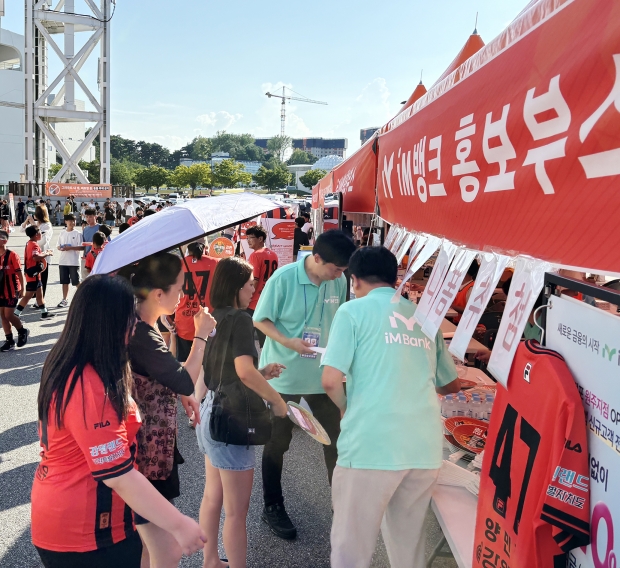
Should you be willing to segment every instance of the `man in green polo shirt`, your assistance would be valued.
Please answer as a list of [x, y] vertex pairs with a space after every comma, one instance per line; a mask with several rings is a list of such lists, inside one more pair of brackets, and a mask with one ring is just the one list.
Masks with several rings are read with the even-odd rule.
[[[330, 484], [337, 457], [336, 443], [339, 434], [340, 412], [326, 394], [321, 384], [320, 355], [310, 347], [324, 348], [328, 344], [331, 324], [337, 310], [347, 300], [346, 279], [343, 274], [355, 249], [352, 241], [343, 231], [331, 230], [319, 235], [313, 248], [313, 253], [301, 260], [278, 269], [265, 285], [253, 316], [255, 327], [267, 336], [260, 360], [261, 365], [279, 361], [287, 367], [280, 377], [269, 382], [287, 401], [299, 402], [302, 396], [330, 437], [332, 444], [323, 448]], [[286, 539], [296, 538], [296, 529], [285, 510], [281, 482], [283, 459], [292, 438], [293, 423], [287, 418], [273, 418], [271, 439], [263, 449], [262, 470], [265, 508], [262, 517], [276, 535]]]
[[[396, 257], [384, 247], [360, 248], [352, 257], [349, 266], [356, 300], [346, 304], [338, 311], [331, 329], [331, 336], [323, 362], [324, 368], [322, 382], [327, 393], [343, 414], [338, 445], [338, 459], [333, 478], [332, 494], [334, 514], [331, 536], [331, 564], [332, 568], [369, 567], [380, 528], [392, 566], [424, 566], [424, 519], [442, 460], [442, 428], [437, 393], [457, 392], [460, 386], [455, 367], [440, 330], [433, 341], [425, 336], [412, 318], [417, 306], [401, 297], [397, 303], [391, 302], [397, 277]], [[346, 375], [346, 394], [342, 384]]]

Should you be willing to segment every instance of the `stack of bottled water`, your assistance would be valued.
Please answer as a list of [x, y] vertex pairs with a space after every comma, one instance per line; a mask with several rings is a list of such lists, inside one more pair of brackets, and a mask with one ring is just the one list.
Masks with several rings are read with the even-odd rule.
[[461, 392], [440, 397], [441, 407], [441, 413], [444, 418], [459, 417], [467, 417], [481, 420], [490, 421], [491, 414], [494, 401], [494, 394], [487, 392], [473, 392], [469, 398], [462, 392]]

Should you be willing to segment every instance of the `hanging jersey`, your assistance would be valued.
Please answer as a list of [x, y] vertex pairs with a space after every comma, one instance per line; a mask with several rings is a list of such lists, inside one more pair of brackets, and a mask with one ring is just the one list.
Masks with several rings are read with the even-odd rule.
[[175, 320], [177, 335], [186, 340], [193, 340], [195, 333], [194, 316], [199, 311], [201, 303], [212, 311], [209, 298], [212, 279], [218, 260], [208, 256], [204, 256], [199, 260], [189, 256], [186, 259], [190, 272], [183, 262], [184, 280], [183, 295], [175, 311]]
[[481, 477], [474, 545], [473, 567], [548, 568], [566, 567], [566, 552], [590, 543], [589, 516], [589, 471], [585, 416], [578, 390], [564, 359], [556, 352], [543, 348], [535, 341], [521, 342], [517, 350], [508, 380], [508, 391], [499, 384], [489, 427]]
[[18, 274], [21, 273], [21, 262], [18, 254], [7, 249], [5, 255], [0, 257], [0, 298], [7, 299], [12, 299], [17, 297], [21, 288], [20, 282], [18, 278]]
[[120, 421], [110, 402], [101, 379], [91, 366], [87, 366], [77, 383], [64, 413], [62, 428], [57, 428], [52, 404], [47, 423], [40, 423], [41, 461], [36, 472], [32, 490], [32, 541], [37, 547], [58, 552], [86, 552], [106, 547], [123, 540], [135, 531], [131, 510], [119, 496], [104, 481], [124, 474], [134, 469], [135, 438], [140, 426], [140, 417], [136, 403], [131, 399], [127, 418]]
[[253, 267], [253, 273], [255, 280], [255, 290], [248, 308], [254, 310], [256, 307], [262, 291], [267, 281], [273, 274], [278, 267], [278, 257], [276, 253], [267, 247], [265, 247], [256, 251], [252, 252], [248, 260]]

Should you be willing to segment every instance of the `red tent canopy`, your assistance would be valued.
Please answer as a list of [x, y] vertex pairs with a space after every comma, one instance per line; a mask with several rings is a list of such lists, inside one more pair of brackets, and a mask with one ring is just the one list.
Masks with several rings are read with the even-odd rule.
[[443, 73], [433, 85], [436, 85], [461, 66], [466, 61], [486, 45], [475, 29], [461, 50]]

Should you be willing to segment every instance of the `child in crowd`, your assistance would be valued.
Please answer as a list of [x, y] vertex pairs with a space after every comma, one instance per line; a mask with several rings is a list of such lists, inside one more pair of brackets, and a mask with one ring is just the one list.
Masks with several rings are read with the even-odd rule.
[[6, 247], [9, 237], [9, 233], [3, 230], [0, 233], [0, 314], [2, 322], [2, 326], [6, 336], [6, 341], [0, 348], [0, 352], [7, 352], [13, 350], [16, 344], [12, 332], [12, 326], [16, 328], [18, 333], [17, 346], [21, 347], [27, 343], [28, 331], [14, 313], [19, 298], [23, 294], [24, 282], [19, 255]]
[[89, 275], [94, 267], [95, 261], [98, 255], [103, 249], [107, 241], [106, 237], [104, 233], [100, 231], [93, 235], [92, 240], [93, 245], [91, 249], [87, 255], [85, 259], [85, 269]]
[[59, 263], [60, 282], [62, 286], [63, 299], [58, 305], [59, 308], [66, 308], [68, 304], [69, 285], [71, 284], [76, 288], [80, 283], [80, 251], [84, 250], [83, 239], [83, 234], [75, 229], [76, 221], [74, 214], [70, 214], [65, 216], [66, 229], [59, 234], [57, 249], [61, 251]]

